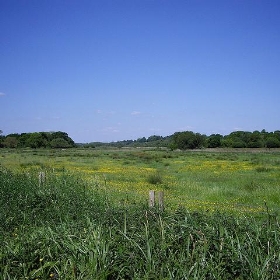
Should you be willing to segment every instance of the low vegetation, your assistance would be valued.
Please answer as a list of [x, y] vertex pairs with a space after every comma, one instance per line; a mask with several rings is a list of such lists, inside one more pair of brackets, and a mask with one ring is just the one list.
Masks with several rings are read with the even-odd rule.
[[269, 202], [269, 208], [278, 211], [280, 202], [280, 163], [279, 159], [280, 151], [258, 150], [245, 151], [241, 150], [195, 151], [178, 151], [134, 149], [68, 149], [64, 150], [58, 149], [0, 149], [1, 163], [3, 167], [17, 172], [44, 171], [48, 174], [59, 174], [66, 171], [78, 174], [84, 180], [93, 185], [107, 185], [108, 194], [117, 200], [125, 199], [131, 202], [142, 202], [147, 199], [147, 194], [150, 189], [157, 191], [164, 190], [167, 207], [175, 209], [180, 206], [186, 207], [191, 210], [198, 210], [209, 211], [220, 210], [232, 213], [257, 213], [265, 211], [264, 201]]
[[[256, 150], [252, 152], [228, 151], [213, 152], [203, 151], [174, 152], [161, 150], [108, 150], [86, 149], [53, 150], [39, 149], [11, 150], [3, 149], [0, 152], [1, 163], [0, 168], [0, 243], [0, 279], [205, 279], [280, 279], [280, 230], [278, 217], [280, 201], [280, 153], [276, 151]], [[156, 207], [148, 208], [148, 193], [149, 189], [164, 190], [165, 210], [161, 211]]]

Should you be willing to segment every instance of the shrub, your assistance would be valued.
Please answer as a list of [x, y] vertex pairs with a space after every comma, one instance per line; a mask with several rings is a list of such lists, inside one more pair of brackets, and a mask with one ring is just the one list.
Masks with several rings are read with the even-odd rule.
[[163, 181], [163, 179], [160, 173], [158, 171], [154, 173], [149, 175], [147, 178], [147, 181], [148, 183], [156, 185], [157, 184], [161, 184]]
[[256, 171], [259, 172], [270, 172], [271, 170], [271, 168], [269, 168], [262, 166], [260, 166], [256, 168]]

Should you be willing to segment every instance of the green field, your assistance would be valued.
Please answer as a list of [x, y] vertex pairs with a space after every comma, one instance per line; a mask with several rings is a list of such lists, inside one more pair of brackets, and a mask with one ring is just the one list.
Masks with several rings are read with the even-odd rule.
[[164, 190], [166, 206], [172, 208], [176, 208], [180, 205], [192, 210], [202, 209], [210, 211], [215, 210], [246, 213], [264, 211], [266, 201], [270, 209], [278, 210], [280, 206], [280, 151], [252, 150], [245, 151], [239, 150], [234, 151], [220, 150], [215, 152], [199, 151], [174, 152], [157, 150], [126, 149], [114, 150], [74, 149], [68, 150], [0, 150], [1, 166], [17, 172], [40, 171], [46, 172], [47, 176], [63, 172], [74, 173], [87, 181], [90, 186], [98, 186], [106, 189], [112, 200], [119, 201], [125, 199], [129, 204], [135, 201], [143, 201], [147, 198], [149, 189]]
[[[0, 149], [0, 169], [1, 221], [0, 240], [3, 245], [0, 250], [0, 279], [280, 279], [280, 230], [278, 220], [278, 215], [280, 208], [280, 150], [217, 150], [179, 151], [136, 149], [94, 149], [38, 150]], [[148, 208], [148, 190], [164, 191], [165, 208], [163, 212], [156, 208]], [[39, 181], [39, 172], [44, 172], [46, 179]]]

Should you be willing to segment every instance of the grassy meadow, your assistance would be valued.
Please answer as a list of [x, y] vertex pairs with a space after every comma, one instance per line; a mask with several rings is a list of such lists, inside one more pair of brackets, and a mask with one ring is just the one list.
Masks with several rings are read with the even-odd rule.
[[[280, 151], [258, 150], [176, 151], [140, 149], [117, 149], [77, 149], [55, 150], [48, 149], [26, 150], [17, 150], [0, 149], [0, 225], [0, 241], [2, 245], [0, 251], [0, 279], [280, 279], [280, 229], [278, 221], [278, 215], [280, 208]], [[165, 211], [161, 211], [156, 208], [148, 208], [148, 190], [164, 191]], [[38, 172], [44, 172], [45, 176], [44, 180], [39, 181]]]
[[219, 151], [215, 152], [199, 151], [176, 152], [156, 150], [126, 149], [113, 150], [74, 149], [64, 150], [0, 150], [1, 166], [16, 172], [43, 171], [48, 175], [66, 172], [73, 173], [87, 181], [89, 185], [106, 189], [112, 200], [116, 202], [124, 200], [128, 203], [147, 200], [148, 190], [163, 190], [165, 194], [165, 201], [168, 208], [186, 207], [191, 210], [205, 210], [209, 211], [216, 210], [242, 213], [261, 212], [266, 208], [265, 201], [271, 209], [279, 210], [280, 204], [280, 151], [253, 150], [253, 152], [247, 151]]

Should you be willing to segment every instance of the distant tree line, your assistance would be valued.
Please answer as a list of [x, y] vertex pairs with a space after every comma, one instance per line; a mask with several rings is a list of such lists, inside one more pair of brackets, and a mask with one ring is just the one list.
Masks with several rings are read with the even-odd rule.
[[0, 129], [0, 147], [13, 148], [22, 148], [26, 147], [35, 148], [68, 148], [77, 146], [81, 146], [86, 148], [109, 147], [115, 147], [119, 148], [126, 147], [165, 147], [173, 150], [178, 149], [184, 150], [189, 149], [212, 148], [280, 148], [280, 129], [273, 132], [266, 132], [265, 130], [252, 132], [242, 131], [236, 131], [224, 136], [220, 134], [211, 134], [210, 136], [190, 131], [176, 132], [170, 136], [162, 137], [164, 136], [153, 135], [147, 138], [143, 137], [136, 140], [126, 140], [108, 143], [98, 142], [93, 142], [86, 144], [75, 144], [73, 140], [69, 137], [67, 133], [59, 131], [57, 132], [40, 132], [15, 134], [11, 134], [4, 136]]
[[74, 141], [69, 137], [67, 133], [59, 131], [57, 132], [45, 132], [23, 133], [19, 134], [15, 133], [13, 134], [9, 134], [5, 136], [2, 135], [2, 131], [0, 129], [0, 147], [9, 148], [24, 148], [28, 147], [33, 148], [67, 148], [74, 147], [75, 145]]
[[153, 135], [147, 138], [143, 137], [136, 140], [128, 140], [106, 143], [98, 142], [94, 142], [83, 145], [85, 147], [160, 147], [166, 147], [173, 150], [178, 149], [184, 150], [189, 149], [212, 148], [280, 148], [280, 130], [269, 132], [263, 131], [246, 132], [248, 131], [236, 131], [224, 136], [220, 134], [212, 134], [208, 136], [190, 131], [176, 132], [172, 135], [164, 137], [156, 135]]

